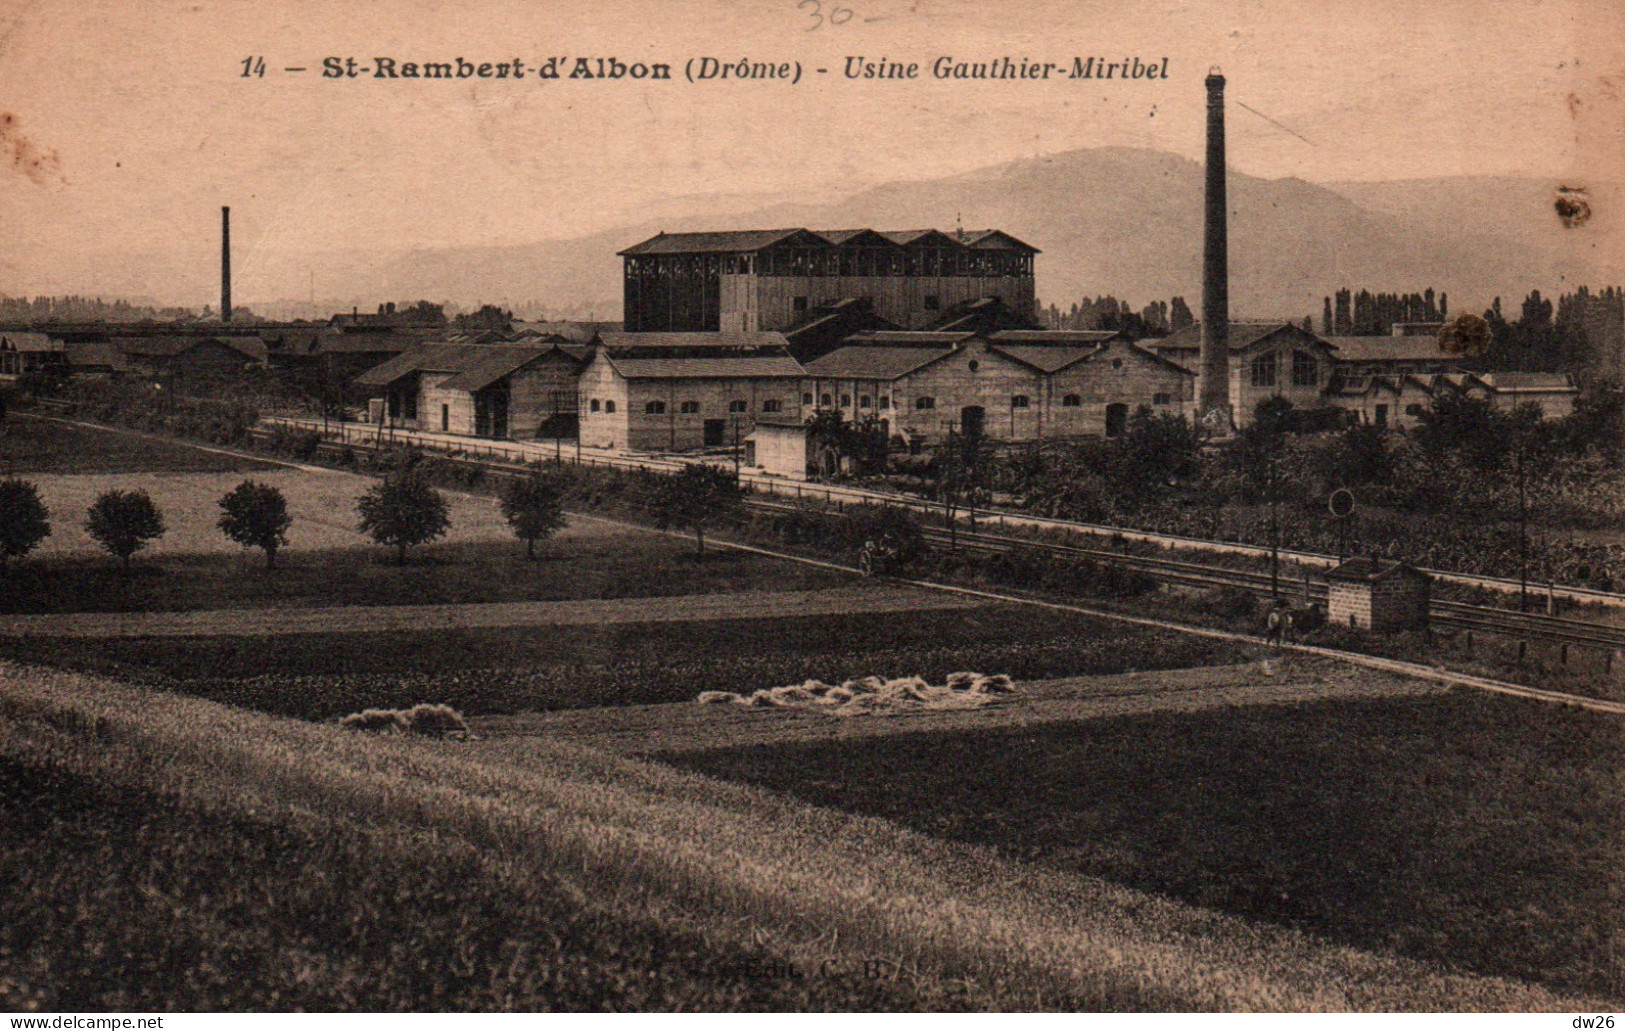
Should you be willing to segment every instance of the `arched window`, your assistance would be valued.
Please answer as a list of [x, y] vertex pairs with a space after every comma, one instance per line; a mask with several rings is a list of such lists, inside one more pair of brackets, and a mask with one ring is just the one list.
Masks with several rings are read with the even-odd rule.
[[590, 404], [590, 412], [594, 413], [598, 413], [602, 407], [599, 399], [591, 399]]
[[763, 413], [777, 413], [781, 411], [781, 401], [778, 399], [767, 399], [762, 402], [762, 409]]
[[651, 400], [646, 402], [645, 409], [646, 414], [663, 414], [666, 410], [666, 402], [659, 400]]
[[1166, 392], [1159, 392], [1154, 394], [1153, 399], [1154, 404], [1160, 406], [1171, 404], [1171, 394]]
[[616, 402], [613, 400], [606, 400], [604, 403], [604, 410], [606, 414], [612, 414], [616, 412]]
[[829, 393], [820, 394], [820, 400], [819, 402], [820, 406], [827, 407], [832, 405], [832, 397]]
[[700, 410], [700, 402], [691, 400], [680, 402], [680, 414], [698, 414]]
[[869, 409], [871, 406], [871, 398], [867, 395], [862, 395], [859, 398], [858, 408], [863, 409]]
[[934, 397], [928, 396], [920, 396], [915, 401], [915, 406], [916, 410], [925, 410], [934, 409], [935, 405], [935, 401]]
[[1275, 352], [1271, 352], [1257, 357], [1251, 362], [1251, 384], [1256, 387], [1272, 387], [1276, 385], [1277, 377], [1277, 364]]
[[813, 394], [804, 392], [802, 395], [802, 405], [811, 405], [813, 402]]
[[1065, 394], [1062, 400], [1062, 407], [1081, 407], [1081, 396], [1077, 394]]
[[1028, 408], [1030, 404], [1030, 398], [1026, 395], [1015, 395], [1011, 397], [1011, 409], [1024, 409]]
[[744, 413], [748, 411], [748, 401], [739, 399], [730, 401], [728, 411], [731, 413]]
[[841, 407], [851, 407], [851, 395], [842, 394], [840, 399]]
[[1292, 383], [1296, 386], [1313, 386], [1317, 385], [1319, 377], [1318, 365], [1313, 355], [1300, 350], [1294, 350], [1292, 361]]
[[890, 399], [889, 395], [881, 395], [878, 400], [878, 407], [883, 410], [889, 409], [890, 405]]

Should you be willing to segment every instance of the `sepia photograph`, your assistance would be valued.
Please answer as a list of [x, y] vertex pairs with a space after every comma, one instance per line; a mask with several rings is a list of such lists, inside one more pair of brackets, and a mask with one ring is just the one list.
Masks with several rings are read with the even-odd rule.
[[1608, 1031], [1625, 991], [1625, 0], [429, 0], [0, 0], [0, 1011], [14, 1028], [162, 1031], [258, 1013], [435, 1014], [437, 1027], [492, 1013], [1502, 1013], [1548, 1028]]

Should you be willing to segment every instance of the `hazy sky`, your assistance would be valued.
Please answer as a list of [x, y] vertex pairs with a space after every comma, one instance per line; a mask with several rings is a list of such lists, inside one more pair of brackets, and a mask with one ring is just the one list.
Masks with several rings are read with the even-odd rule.
[[[639, 219], [664, 200], [689, 194], [802, 194], [820, 199], [896, 179], [934, 177], [1018, 158], [1099, 145], [1145, 146], [1201, 157], [1204, 73], [1217, 64], [1229, 79], [1230, 164], [1248, 174], [1319, 181], [1503, 174], [1563, 178], [1620, 178], [1625, 147], [1625, 0], [1365, 0], [1308, 2], [861, 0], [442, 2], [143, 0], [0, 0], [0, 143], [9, 157], [0, 198], [0, 292], [29, 292], [41, 275], [107, 252], [213, 247], [220, 204], [232, 204], [240, 265], [259, 255], [334, 247], [511, 243], [585, 234]], [[403, 81], [321, 78], [322, 58], [537, 63], [551, 55], [670, 62], [674, 82], [497, 80]], [[1006, 55], [1068, 65], [1073, 57], [1168, 59], [1167, 82], [1072, 81], [971, 83], [930, 78], [936, 57], [985, 61]], [[803, 82], [681, 82], [683, 62], [702, 57], [803, 63]], [[841, 75], [845, 57], [919, 62], [915, 82], [852, 82]], [[243, 58], [264, 57], [266, 76], [241, 77]], [[304, 283], [261, 287], [301, 296]]]

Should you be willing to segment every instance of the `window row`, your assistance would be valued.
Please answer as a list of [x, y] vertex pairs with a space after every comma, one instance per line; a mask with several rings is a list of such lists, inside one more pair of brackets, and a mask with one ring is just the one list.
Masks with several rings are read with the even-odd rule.
[[[1026, 409], [1031, 407], [1031, 398], [1027, 395], [1011, 395], [1009, 406], [1013, 409]], [[1081, 407], [1082, 401], [1080, 394], [1065, 394], [1061, 400], [1061, 406], [1067, 408]], [[914, 408], [918, 410], [935, 409], [935, 397], [923, 396], [915, 399]], [[1159, 406], [1172, 405], [1172, 394], [1168, 392], [1158, 392], [1153, 395], [1153, 404]], [[834, 407], [834, 396], [828, 393], [818, 395], [819, 407]], [[861, 394], [858, 398], [858, 408], [867, 409], [871, 407], [871, 398]], [[847, 393], [839, 396], [840, 407], [852, 407], [852, 396]], [[814, 394], [804, 393], [801, 400], [804, 405], [810, 406], [814, 404]], [[888, 409], [890, 398], [881, 394], [878, 405], [880, 409]]]
[[[589, 412], [612, 414], [616, 412], [616, 402], [611, 400], [590, 399], [589, 404]], [[645, 403], [644, 410], [646, 414], [665, 414], [668, 410], [667, 402], [663, 400], [650, 400]], [[749, 412], [749, 401], [741, 399], [728, 401], [727, 411], [731, 414], [740, 414]], [[770, 414], [781, 412], [783, 402], [779, 399], [767, 399], [761, 402], [760, 408], [763, 413]], [[680, 414], [698, 414], [702, 411], [700, 401], [680, 401], [678, 410]]]

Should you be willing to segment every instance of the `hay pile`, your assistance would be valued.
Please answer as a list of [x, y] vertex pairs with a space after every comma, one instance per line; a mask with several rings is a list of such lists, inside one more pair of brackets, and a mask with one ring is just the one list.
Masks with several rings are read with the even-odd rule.
[[980, 708], [1001, 701], [1016, 690], [1009, 676], [960, 672], [950, 674], [944, 685], [934, 686], [919, 677], [891, 679], [869, 676], [832, 685], [812, 679], [801, 684], [758, 690], [748, 695], [725, 691], [704, 691], [696, 699], [701, 704], [730, 704], [758, 708], [804, 709], [842, 717], [917, 711], [963, 710]]
[[369, 709], [347, 715], [338, 721], [341, 726], [351, 731], [384, 734], [412, 734], [421, 736], [463, 738], [468, 737], [469, 728], [463, 716], [452, 707], [441, 704], [422, 703], [405, 710], [383, 709]]

